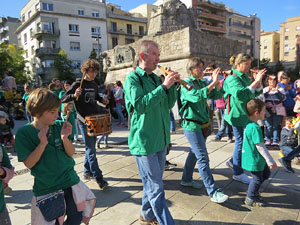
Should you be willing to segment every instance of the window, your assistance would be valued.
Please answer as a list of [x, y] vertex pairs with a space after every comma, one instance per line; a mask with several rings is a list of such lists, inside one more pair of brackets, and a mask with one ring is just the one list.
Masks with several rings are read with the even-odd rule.
[[95, 11], [92, 11], [92, 17], [99, 17], [99, 12]]
[[285, 32], [289, 32], [289, 28], [285, 28]]
[[100, 43], [99, 46], [98, 45], [99, 44], [93, 43], [92, 47], [94, 51], [95, 50], [98, 54], [98, 47], [99, 47], [99, 52], [103, 51], [102, 50], [102, 47]]
[[91, 27], [91, 31], [92, 35], [100, 35], [100, 27]]
[[36, 11], [38, 11], [40, 8], [40, 3], [37, 3], [35, 6]]
[[267, 46], [264, 46], [264, 49], [267, 49]]
[[297, 26], [296, 29], [298, 32], [300, 30], [300, 26]]
[[135, 42], [135, 40], [131, 38], [125, 38], [125, 44], [129, 44]]
[[27, 44], [27, 33], [25, 33], [24, 36], [24, 44]]
[[46, 40], [44, 41], [40, 41], [39, 43], [39, 47], [42, 48], [42, 47], [47, 48], [56, 48], [56, 41], [50, 40]]
[[72, 33], [79, 33], [79, 25], [73, 24], [69, 24], [69, 32]]
[[264, 43], [267, 43], [269, 41], [266, 39], [265, 38]]
[[285, 36], [285, 40], [288, 40], [288, 36]]
[[50, 67], [53, 67], [54, 63], [54, 60], [46, 60], [41, 64], [45, 65], [43, 66], [48, 68]]
[[116, 37], [112, 37], [112, 46], [113, 48], [118, 45], [118, 38]]
[[80, 51], [80, 42], [70, 42], [70, 50], [73, 51]]
[[204, 23], [201, 21], [197, 21], [197, 25], [200, 25]]
[[200, 13], [204, 11], [202, 9], [198, 9], [197, 8], [196, 13]]
[[117, 23], [115, 22], [111, 22], [111, 31], [113, 32], [117, 32]]
[[84, 15], [84, 9], [78, 9], [78, 15]]
[[144, 26], [139, 26], [139, 35], [144, 35]]
[[284, 56], [288, 56], [289, 54], [289, 52], [284, 52]]
[[264, 52], [264, 56], [268, 55], [268, 53], [266, 52]]
[[30, 37], [32, 41], [33, 38], [33, 28], [31, 28], [30, 31]]
[[81, 63], [81, 61], [79, 60], [74, 60], [73, 62], [72, 60], [72, 65], [73, 69], [80, 69]]
[[31, 16], [31, 9], [28, 13], [28, 20]]
[[45, 31], [52, 32], [53, 30], [53, 24], [49, 22], [47, 23], [42, 23], [42, 29]]
[[31, 46], [31, 55], [34, 55], [34, 46]]
[[53, 4], [43, 3], [42, 4], [42, 9], [48, 11], [53, 11], [54, 7], [53, 9]]
[[127, 32], [128, 34], [132, 34], [132, 25], [131, 24], [127, 24]]
[[277, 42], [274, 43], [278, 45], [279, 45], [279, 41]]
[[25, 14], [22, 14], [21, 21], [24, 22], [25, 22]]

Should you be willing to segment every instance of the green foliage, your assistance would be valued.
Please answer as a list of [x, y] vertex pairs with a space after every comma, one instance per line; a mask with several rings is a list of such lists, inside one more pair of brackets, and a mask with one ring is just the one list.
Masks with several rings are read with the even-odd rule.
[[4, 77], [4, 72], [8, 70], [9, 68], [14, 74], [15, 79], [16, 77], [16, 83], [19, 84], [23, 84], [27, 82], [28, 80], [28, 76], [26, 75], [25, 68], [25, 64], [26, 62], [23, 56], [24, 52], [24, 50], [16, 48], [15, 45], [7, 45], [3, 43], [0, 46], [0, 78], [3, 79]]
[[287, 72], [287, 73], [293, 82], [298, 79], [300, 78], [300, 66], [297, 66], [293, 69], [289, 69]]
[[285, 69], [285, 68], [281, 62], [282, 61], [277, 61], [277, 64], [276, 62], [274, 69], [273, 67], [273, 72], [276, 76], [279, 71], [284, 71]]
[[60, 50], [58, 55], [55, 57], [54, 62], [54, 68], [56, 69], [57, 73], [57, 78], [61, 80], [63, 80], [74, 81], [75, 77], [74, 73], [73, 72], [72, 61], [69, 59], [68, 58], [66, 53], [64, 50]]
[[97, 60], [97, 54], [95, 50], [96, 49], [93, 49], [90, 54], [89, 59], [93, 59]]

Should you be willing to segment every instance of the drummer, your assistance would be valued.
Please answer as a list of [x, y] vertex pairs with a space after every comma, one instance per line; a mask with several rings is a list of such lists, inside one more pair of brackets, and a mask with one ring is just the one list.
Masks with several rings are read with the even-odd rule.
[[107, 113], [106, 109], [98, 105], [97, 102], [98, 101], [106, 105], [108, 102], [108, 100], [99, 96], [98, 93], [98, 86], [94, 80], [100, 69], [100, 65], [98, 61], [90, 59], [87, 59], [81, 67], [81, 71], [83, 75], [83, 80], [81, 88], [80, 86], [81, 82], [81, 78], [76, 79], [76, 80], [71, 86], [69, 90], [63, 95], [61, 99], [62, 103], [74, 101], [77, 113], [77, 117], [79, 122], [79, 127], [85, 143], [86, 150], [85, 154], [84, 169], [84, 173], [83, 178], [86, 180], [94, 179], [102, 190], [107, 186], [108, 186], [108, 182], [103, 178], [102, 172], [99, 167], [96, 156], [96, 136], [88, 136], [84, 118], [91, 115]]

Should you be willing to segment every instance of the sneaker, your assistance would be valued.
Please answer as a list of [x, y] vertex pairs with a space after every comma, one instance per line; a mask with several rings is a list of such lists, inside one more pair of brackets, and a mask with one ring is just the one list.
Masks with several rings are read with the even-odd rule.
[[79, 139], [78, 139], [74, 141], [76, 142], [74, 143], [80, 144], [84, 144], [83, 140]]
[[159, 224], [156, 218], [152, 219], [153, 220], [148, 220], [144, 219], [142, 215], [140, 215], [139, 221], [141, 225], [159, 225]]
[[234, 140], [231, 138], [230, 137], [227, 141], [227, 143], [234, 143]]
[[232, 164], [231, 160], [229, 160], [226, 162], [226, 166], [232, 169], [233, 169], [233, 162]]
[[212, 195], [210, 198], [212, 202], [218, 203], [222, 203], [226, 201], [228, 199], [228, 195], [226, 195], [220, 190], [222, 189], [217, 189]]
[[258, 207], [263, 207], [265, 204], [262, 202], [256, 199], [256, 200], [248, 198], [247, 196], [244, 202], [247, 206]]
[[279, 154], [280, 158], [285, 157], [285, 156], [282, 151], [281, 149], [279, 152]]
[[97, 149], [101, 149], [101, 144], [97, 144]]
[[277, 142], [272, 142], [271, 145], [274, 146], [279, 146], [279, 143]]
[[271, 145], [271, 141], [267, 141], [269, 140], [265, 141], [265, 145], [268, 146], [266, 145]]
[[294, 171], [291, 166], [290, 162], [289, 162], [283, 158], [280, 158], [278, 159], [280, 163], [285, 170], [290, 173], [294, 173]]
[[239, 175], [233, 175], [233, 179], [240, 182], [247, 184], [249, 184], [251, 180], [245, 173], [243, 173]]
[[187, 187], [191, 187], [195, 189], [201, 189], [202, 188], [202, 184], [199, 183], [193, 180], [194, 181], [188, 182], [181, 181], [180, 185], [181, 184], [183, 186]]
[[300, 157], [295, 157], [294, 160], [293, 160], [296, 165], [300, 165]]
[[218, 138], [216, 137], [212, 140], [215, 142], [221, 142], [221, 138]]
[[174, 168], [178, 165], [176, 164], [170, 163], [169, 161], [166, 161], [165, 166], [165, 170], [169, 170]]
[[108, 182], [103, 179], [102, 180], [98, 182], [97, 180], [97, 182], [101, 190], [103, 190], [108, 186]]
[[84, 173], [83, 175], [83, 179], [88, 181], [92, 179], [94, 179], [93, 175], [89, 173]]
[[110, 148], [112, 147], [107, 144], [105, 144], [103, 148], [107, 149]]

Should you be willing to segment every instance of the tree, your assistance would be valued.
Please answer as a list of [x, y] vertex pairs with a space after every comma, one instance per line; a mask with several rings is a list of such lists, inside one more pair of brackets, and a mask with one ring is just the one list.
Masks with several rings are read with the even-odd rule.
[[54, 62], [54, 67], [57, 72], [57, 75], [58, 79], [63, 80], [74, 81], [75, 77], [73, 70], [72, 61], [69, 59], [68, 58], [66, 53], [64, 50], [60, 50], [57, 56], [55, 57]]
[[90, 54], [89, 59], [93, 59], [97, 60], [97, 54], [95, 50], [96, 49], [93, 49]]
[[26, 52], [23, 50], [15, 47], [15, 45], [7, 45], [3, 43], [0, 46], [0, 78], [2, 79], [4, 78], [4, 74], [9, 68], [14, 74], [15, 79], [16, 77], [16, 83], [19, 84], [23, 84], [27, 82], [28, 81], [28, 77], [25, 71], [25, 65], [26, 61], [22, 55]]

